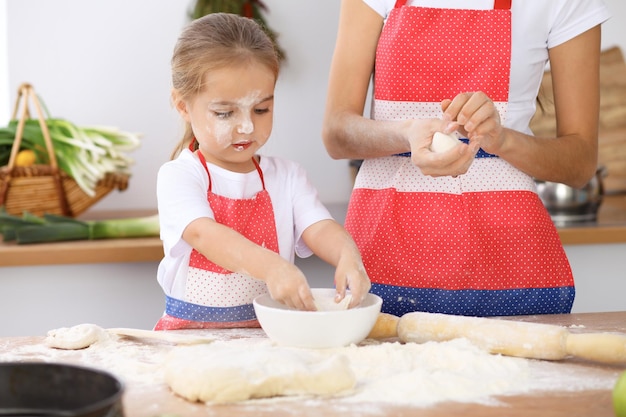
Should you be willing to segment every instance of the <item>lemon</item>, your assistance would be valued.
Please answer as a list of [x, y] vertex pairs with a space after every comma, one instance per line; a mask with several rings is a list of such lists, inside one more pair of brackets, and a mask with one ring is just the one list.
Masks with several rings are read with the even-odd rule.
[[612, 395], [613, 405], [614, 410], [617, 417], [626, 417], [626, 371], [623, 371], [619, 377], [613, 389]]
[[36, 159], [35, 153], [32, 150], [28, 149], [24, 149], [19, 152], [16, 156], [15, 165], [18, 166], [25, 167], [30, 166], [34, 164]]

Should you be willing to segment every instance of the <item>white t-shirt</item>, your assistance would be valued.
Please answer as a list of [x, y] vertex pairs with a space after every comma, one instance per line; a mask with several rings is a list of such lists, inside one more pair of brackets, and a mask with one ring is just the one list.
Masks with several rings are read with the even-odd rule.
[[[197, 156], [186, 148], [177, 158], [164, 164], [159, 170], [157, 180], [157, 196], [161, 233], [165, 255], [158, 268], [158, 281], [166, 294], [182, 300], [184, 294], [189, 260], [192, 247], [182, 239], [182, 233], [189, 223], [198, 218], [205, 217], [214, 218], [213, 212], [207, 199], [208, 177]], [[310, 256], [312, 252], [301, 239], [302, 234], [307, 227], [319, 221], [332, 218], [328, 211], [319, 200], [317, 191], [309, 181], [303, 168], [296, 162], [276, 157], [262, 156], [260, 162], [266, 188], [273, 204], [280, 255], [293, 263], [296, 252], [300, 257]], [[261, 178], [256, 170], [248, 173], [236, 173], [209, 163], [208, 167], [212, 181], [212, 191], [216, 194], [235, 199], [251, 198], [262, 189]]]
[[[529, 123], [536, 110], [536, 98], [545, 68], [548, 61], [548, 49], [559, 45], [573, 38], [591, 28], [606, 21], [611, 15], [603, 0], [513, 0], [511, 9], [512, 23], [512, 50], [508, 108], [505, 126], [526, 133], [531, 133]], [[494, 0], [408, 0], [406, 5], [440, 8], [493, 9]], [[396, 0], [362, 0], [385, 19], [394, 7]]]

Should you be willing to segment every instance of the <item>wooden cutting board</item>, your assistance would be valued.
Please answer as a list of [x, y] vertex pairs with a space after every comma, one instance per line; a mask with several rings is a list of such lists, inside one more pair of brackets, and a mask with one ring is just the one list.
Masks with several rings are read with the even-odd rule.
[[[607, 175], [603, 181], [606, 193], [626, 191], [626, 64], [621, 50], [618, 46], [602, 51], [600, 62], [600, 108], [599, 131], [599, 165], [604, 165], [607, 169]], [[536, 136], [555, 136], [556, 126], [553, 100], [551, 75], [550, 71], [545, 71], [540, 89], [539, 96], [543, 109], [539, 108], [531, 121], [530, 126]]]

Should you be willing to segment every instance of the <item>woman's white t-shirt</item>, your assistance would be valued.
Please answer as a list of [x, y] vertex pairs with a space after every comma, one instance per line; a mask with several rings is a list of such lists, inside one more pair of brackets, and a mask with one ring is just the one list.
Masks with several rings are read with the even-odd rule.
[[[511, 9], [512, 29], [512, 50], [508, 108], [505, 126], [515, 130], [530, 134], [529, 123], [536, 110], [536, 99], [548, 58], [548, 50], [569, 40], [610, 18], [610, 12], [602, 0], [513, 0]], [[408, 0], [406, 4], [412, 6], [440, 8], [476, 9], [493, 9], [494, 0]], [[394, 7], [396, 0], [362, 0], [385, 19]]]
[[[182, 233], [189, 223], [198, 218], [205, 217], [214, 218], [207, 196], [209, 182], [207, 174], [197, 156], [189, 150], [184, 150], [176, 159], [166, 163], [160, 168], [157, 179], [157, 197], [162, 239], [165, 255], [158, 268], [158, 281], [167, 295], [182, 299], [185, 289], [189, 258], [193, 248], [182, 239]], [[301, 239], [302, 234], [307, 227], [319, 221], [332, 218], [329, 212], [319, 200], [317, 191], [309, 181], [303, 168], [296, 162], [276, 157], [262, 156], [259, 160], [265, 183], [273, 205], [280, 255], [292, 263], [296, 254], [301, 257], [311, 256], [312, 252]], [[212, 191], [216, 194], [235, 199], [251, 198], [262, 189], [261, 178], [256, 170], [248, 173], [236, 173], [209, 163], [207, 164], [212, 180]]]

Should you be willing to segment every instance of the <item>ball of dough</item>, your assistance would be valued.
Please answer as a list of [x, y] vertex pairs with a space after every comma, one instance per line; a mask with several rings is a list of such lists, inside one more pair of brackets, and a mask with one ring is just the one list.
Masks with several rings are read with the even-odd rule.
[[314, 300], [315, 305], [318, 311], [331, 311], [344, 310], [348, 309], [348, 307], [352, 299], [352, 294], [346, 294], [343, 300], [337, 303], [334, 297], [329, 297], [317, 296]]
[[431, 151], [438, 153], [444, 152], [449, 150], [457, 146], [461, 142], [452, 134], [445, 134], [440, 132], [436, 132], [433, 137], [433, 139], [430, 147]]
[[49, 347], [60, 349], [72, 350], [83, 349], [104, 338], [107, 334], [105, 330], [94, 324], [86, 323], [67, 328], [59, 328], [48, 331], [45, 342]]

